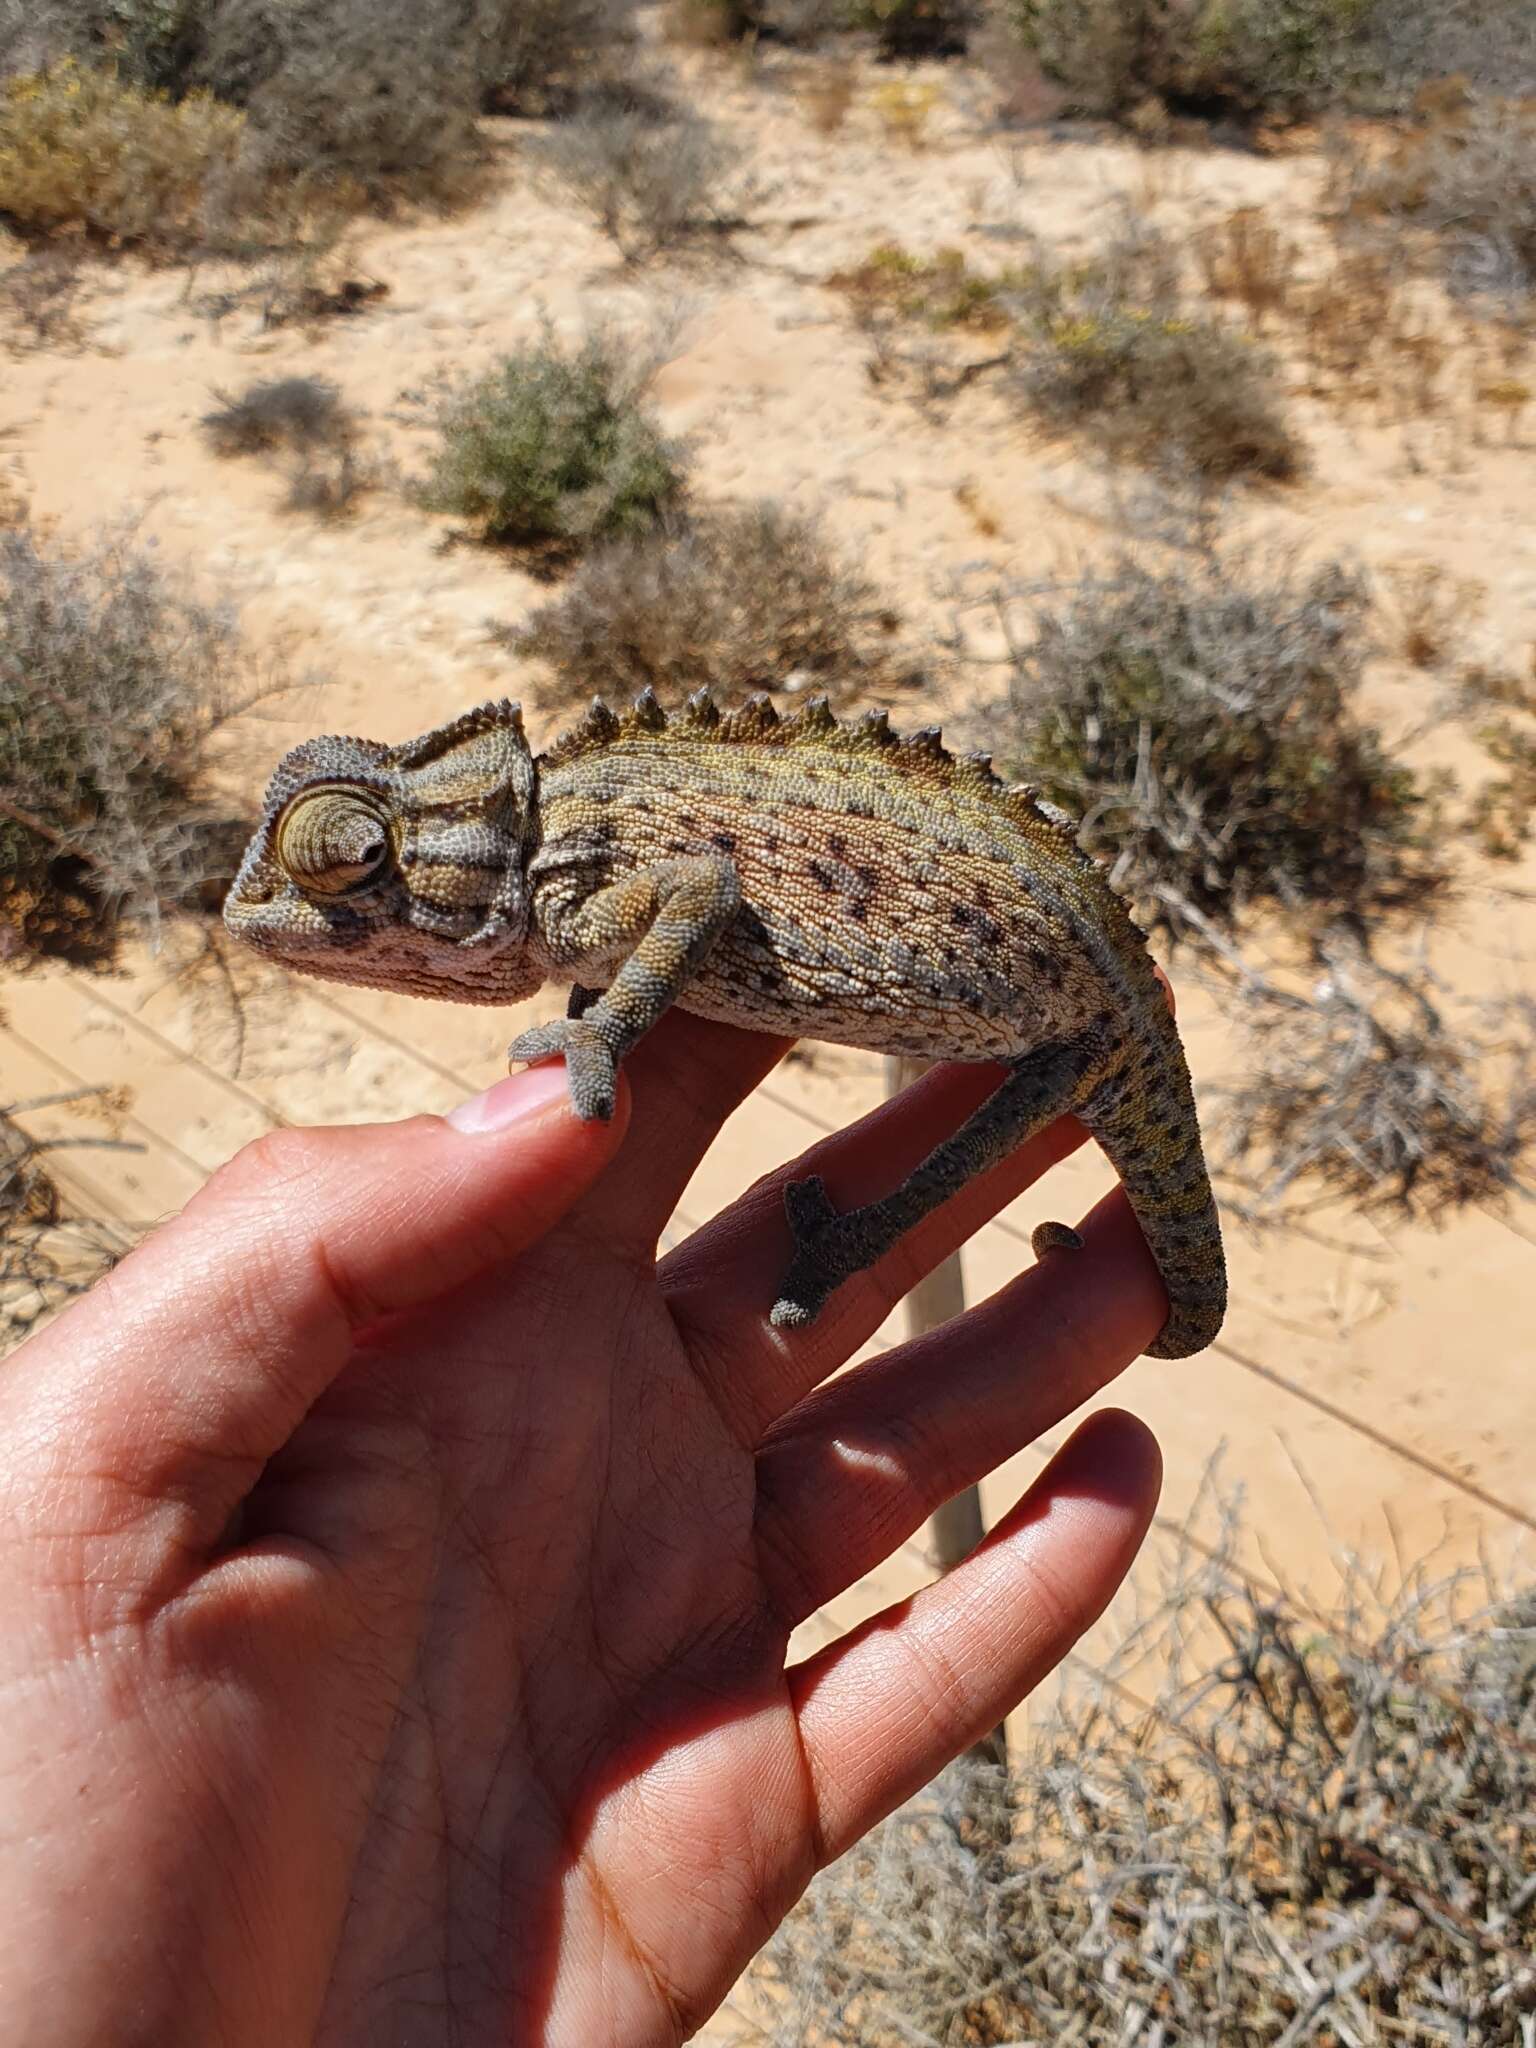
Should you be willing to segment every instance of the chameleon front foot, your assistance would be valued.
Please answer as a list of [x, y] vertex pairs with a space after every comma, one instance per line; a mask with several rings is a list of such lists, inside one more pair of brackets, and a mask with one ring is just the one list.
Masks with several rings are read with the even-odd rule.
[[835, 1208], [819, 1175], [785, 1185], [784, 1204], [794, 1246], [790, 1267], [769, 1317], [775, 1328], [801, 1328], [811, 1324], [835, 1289], [866, 1261], [850, 1253], [847, 1237], [847, 1219]]
[[509, 1063], [535, 1063], [558, 1055], [565, 1060], [569, 1093], [577, 1115], [584, 1121], [610, 1121], [615, 1109], [617, 1062], [608, 1042], [591, 1023], [566, 1017], [537, 1026], [519, 1036], [508, 1050]]

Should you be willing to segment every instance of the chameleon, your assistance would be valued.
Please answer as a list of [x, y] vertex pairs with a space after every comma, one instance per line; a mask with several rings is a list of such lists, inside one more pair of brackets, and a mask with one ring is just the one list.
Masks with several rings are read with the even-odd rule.
[[[670, 1006], [749, 1029], [937, 1060], [1001, 1063], [997, 1089], [887, 1197], [839, 1212], [819, 1176], [788, 1183], [783, 1196], [793, 1255], [769, 1319], [781, 1328], [807, 1325], [846, 1279], [877, 1262], [920, 1219], [1061, 1114], [1075, 1114], [1115, 1167], [1160, 1272], [1170, 1309], [1151, 1356], [1186, 1357], [1214, 1340], [1226, 1309], [1224, 1253], [1184, 1050], [1143, 935], [1063, 811], [994, 773], [987, 755], [949, 753], [936, 727], [898, 736], [881, 710], [841, 722], [820, 697], [782, 717], [762, 694], [726, 711], [704, 690], [670, 716], [649, 690], [621, 713], [599, 700], [542, 754], [532, 752], [516, 703], [488, 702], [402, 746], [331, 736], [299, 744], [280, 761], [224, 909], [229, 931], [287, 967], [336, 981], [469, 1003], [515, 1004], [549, 981], [571, 988], [567, 1016], [526, 1030], [509, 1048], [513, 1063], [564, 1057], [572, 1106], [584, 1120], [612, 1116], [619, 1064]], [[1079, 1242], [1065, 1225], [1045, 1224], [1034, 1235], [1036, 1256]]]

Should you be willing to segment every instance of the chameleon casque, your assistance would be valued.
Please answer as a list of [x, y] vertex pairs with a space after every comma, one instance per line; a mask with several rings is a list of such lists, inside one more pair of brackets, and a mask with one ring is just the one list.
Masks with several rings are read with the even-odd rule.
[[[951, 756], [933, 729], [898, 739], [881, 712], [841, 724], [819, 698], [781, 719], [765, 697], [725, 713], [702, 691], [670, 718], [649, 692], [621, 715], [597, 701], [580, 723], [535, 757], [514, 703], [489, 703], [401, 747], [330, 736], [298, 746], [280, 763], [224, 912], [232, 933], [289, 967], [334, 980], [464, 1002], [510, 1005], [551, 981], [573, 986], [567, 1018], [526, 1031], [509, 1050], [516, 1062], [564, 1056], [571, 1097], [583, 1119], [612, 1114], [618, 1063], [671, 1005], [742, 1027], [936, 1059], [1008, 1063], [1009, 1073], [981, 1108], [885, 1199], [839, 1214], [817, 1178], [790, 1184], [784, 1200], [795, 1249], [772, 1319], [789, 1327], [809, 1322], [843, 1279], [873, 1263], [927, 1212], [1063, 1112], [1078, 1116], [1119, 1174], [1166, 1286], [1171, 1312], [1151, 1354], [1184, 1357], [1211, 1343], [1225, 1314], [1226, 1269], [1184, 1052], [1142, 934], [1063, 814], [993, 775], [986, 756]], [[1074, 1232], [1049, 1224], [1035, 1234], [1036, 1250], [1075, 1242]]]

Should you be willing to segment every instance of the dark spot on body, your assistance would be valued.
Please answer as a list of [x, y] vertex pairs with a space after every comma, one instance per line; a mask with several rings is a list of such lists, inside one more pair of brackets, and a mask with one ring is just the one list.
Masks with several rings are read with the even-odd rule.
[[824, 890], [833, 889], [835, 877], [831, 869], [819, 859], [813, 858], [808, 864], [808, 874]]
[[738, 844], [735, 834], [723, 831], [719, 831], [712, 835], [711, 843], [720, 850], [727, 853], [734, 852]]
[[851, 901], [848, 912], [854, 921], [862, 924], [868, 920], [870, 906], [868, 902], [862, 899]]
[[834, 858], [841, 859], [845, 858], [847, 851], [847, 841], [842, 835], [834, 834], [829, 838], [829, 849]]

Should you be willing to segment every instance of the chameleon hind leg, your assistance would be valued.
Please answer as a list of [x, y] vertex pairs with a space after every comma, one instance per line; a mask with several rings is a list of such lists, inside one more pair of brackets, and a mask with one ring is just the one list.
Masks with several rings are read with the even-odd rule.
[[[1006, 1078], [955, 1134], [941, 1142], [892, 1194], [854, 1210], [838, 1212], [819, 1176], [786, 1185], [784, 1200], [794, 1247], [790, 1267], [769, 1318], [775, 1327], [798, 1328], [812, 1322], [832, 1293], [849, 1277], [877, 1263], [908, 1231], [967, 1184], [1070, 1109], [1102, 1062], [1100, 1047], [1082, 1039], [1042, 1047], [1013, 1064]], [[1045, 1224], [1035, 1234], [1036, 1253], [1076, 1242], [1076, 1235], [1061, 1225]]]

